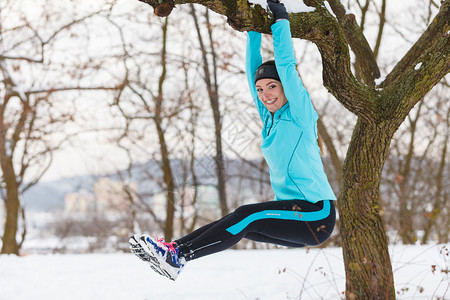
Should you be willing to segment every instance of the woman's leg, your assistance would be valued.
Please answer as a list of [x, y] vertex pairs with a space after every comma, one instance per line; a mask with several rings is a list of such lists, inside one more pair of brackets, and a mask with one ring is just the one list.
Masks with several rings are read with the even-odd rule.
[[300, 200], [289, 200], [285, 201], [272, 201], [241, 206], [232, 213], [215, 222], [204, 227], [176, 241], [187, 260], [194, 259], [230, 248], [245, 237], [263, 242], [269, 242], [287, 246], [317, 245], [325, 241], [330, 235], [334, 227], [335, 219], [335, 210], [332, 201], [321, 201], [316, 204]]
[[295, 248], [304, 247], [305, 245], [306, 244], [290, 242], [283, 240], [270, 237], [267, 236], [260, 233], [253, 232], [246, 234], [245, 238], [254, 241], [258, 242], [274, 244], [287, 247], [291, 247]]
[[[260, 242], [272, 243], [292, 247], [301, 247], [306, 245], [313, 246], [318, 245], [326, 241], [333, 231], [335, 223], [335, 209], [332, 201], [323, 201], [313, 204], [301, 200], [296, 209], [301, 216], [301, 221], [295, 220], [274, 219], [261, 221], [266, 225], [263, 229], [251, 231], [244, 236], [246, 238]], [[328, 216], [322, 217], [316, 213], [321, 212], [325, 213], [329, 208], [329, 212]], [[261, 224], [255, 223], [256, 230]], [[318, 211], [313, 211], [315, 205]]]
[[228, 214], [220, 219], [212, 222], [201, 227], [188, 234], [177, 240], [177, 243], [185, 243], [185, 242], [193, 240], [199, 236], [212, 227], [219, 222], [223, 221], [226, 218], [231, 214]]

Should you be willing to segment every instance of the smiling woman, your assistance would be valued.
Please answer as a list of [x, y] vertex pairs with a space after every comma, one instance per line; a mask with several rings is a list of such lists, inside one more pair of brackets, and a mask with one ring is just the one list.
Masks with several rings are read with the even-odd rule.
[[335, 226], [335, 210], [333, 202], [336, 198], [325, 175], [317, 142], [317, 114], [296, 70], [296, 63], [289, 24], [289, 16], [284, 6], [276, 0], [268, 0], [268, 4], [275, 17], [275, 22], [271, 27], [273, 35], [275, 59], [262, 64], [260, 51], [261, 34], [256, 32], [248, 32], [246, 71], [252, 97], [263, 123], [261, 150], [270, 169], [271, 183], [275, 196], [273, 201], [244, 205], [220, 219], [204, 226], [187, 235], [169, 243], [161, 239], [154, 239], [147, 235], [136, 235], [130, 238], [130, 249], [141, 259], [150, 263], [151, 268], [160, 275], [175, 280], [187, 262], [230, 248], [244, 238], [256, 241], [291, 247], [317, 246], [329, 238]]
[[275, 62], [273, 60], [263, 63], [258, 69], [255, 78], [255, 84], [259, 99], [260, 99], [268, 110], [272, 113], [278, 110], [287, 103], [287, 99], [284, 93], [284, 90], [276, 70]]

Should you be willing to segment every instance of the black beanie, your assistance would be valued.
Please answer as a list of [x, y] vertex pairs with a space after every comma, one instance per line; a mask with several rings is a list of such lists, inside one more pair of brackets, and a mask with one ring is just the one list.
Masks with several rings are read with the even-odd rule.
[[279, 77], [276, 69], [275, 62], [272, 60], [265, 62], [259, 66], [256, 72], [255, 79], [255, 84], [258, 80], [268, 78], [274, 79], [278, 81], [281, 81]]

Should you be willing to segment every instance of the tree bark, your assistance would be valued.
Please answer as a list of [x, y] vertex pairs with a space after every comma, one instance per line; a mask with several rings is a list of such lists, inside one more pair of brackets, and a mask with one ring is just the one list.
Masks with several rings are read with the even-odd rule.
[[[3, 237], [2, 242], [3, 242], [1, 252], [3, 254], [14, 254], [18, 255], [18, 247], [16, 239], [16, 236], [18, 228], [18, 219], [20, 206], [17, 182], [13, 167], [12, 160], [8, 159], [3, 159], [3, 154], [1, 164], [5, 185], [6, 183], [6, 198], [4, 199], [6, 208], [6, 220], [5, 224]], [[1, 143], [0, 144], [5, 145]]]
[[346, 290], [348, 299], [395, 299], [392, 269], [388, 249], [387, 239], [380, 214], [380, 196], [379, 187], [383, 165], [386, 157], [394, 130], [385, 123], [377, 125], [364, 123], [360, 118], [357, 122], [344, 164], [343, 175], [339, 200], [337, 204], [340, 215], [340, 227], [346, 274]]
[[[18, 228], [18, 221], [20, 206], [19, 193], [20, 179], [14, 168], [13, 157], [15, 148], [23, 133], [31, 111], [25, 101], [22, 102], [23, 109], [11, 136], [8, 136], [7, 132], [12, 129], [5, 119], [5, 111], [12, 97], [18, 96], [13, 92], [10, 91], [3, 100], [0, 106], [0, 163], [2, 174], [2, 180], [5, 185], [6, 191], [5, 203], [6, 213], [6, 218], [2, 243], [3, 241], [1, 254], [19, 254], [19, 245], [16, 239]], [[7, 76], [5, 76], [12, 86], [14, 82]], [[2, 71], [6, 74], [5, 70]]]

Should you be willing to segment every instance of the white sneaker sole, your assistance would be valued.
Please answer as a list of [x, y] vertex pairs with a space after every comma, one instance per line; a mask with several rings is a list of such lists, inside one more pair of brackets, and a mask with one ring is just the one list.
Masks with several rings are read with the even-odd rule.
[[151, 262], [153, 259], [151, 255], [151, 253], [149, 253], [146, 251], [144, 249], [139, 243], [139, 238], [141, 238], [137, 235], [133, 235], [129, 240], [129, 247], [132, 253], [134, 254], [143, 261], [147, 262]]
[[157, 253], [153, 247], [149, 247], [145, 240], [142, 238], [139, 240], [139, 244], [142, 248], [146, 255], [146, 260], [150, 265], [151, 268], [157, 273], [174, 281], [176, 280], [180, 272], [180, 269], [177, 269], [171, 266], [166, 262], [164, 257]]

